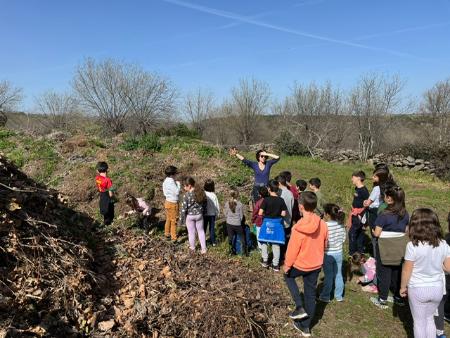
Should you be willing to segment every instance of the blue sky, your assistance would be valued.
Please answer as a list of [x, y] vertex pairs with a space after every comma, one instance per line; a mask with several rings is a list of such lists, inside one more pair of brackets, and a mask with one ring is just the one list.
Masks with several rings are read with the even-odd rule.
[[302, 83], [330, 81], [344, 89], [349, 88], [362, 73], [381, 72], [400, 75], [407, 81], [404, 96], [418, 97], [437, 81], [450, 77], [450, 0], [417, 1], [411, 0], [382, 0], [372, 1], [350, 0], [294, 0], [290, 1], [258, 0], [249, 1], [239, 0], [207, 1], [203, 0], [93, 1], [0, 0], [0, 31], [1, 39], [0, 66], [0, 80], [7, 79], [24, 88], [26, 98], [23, 109], [32, 109], [34, 97], [47, 90], [65, 91], [69, 89], [74, 69], [86, 56], [100, 59], [109, 57], [142, 65], [146, 70], [158, 72], [170, 78], [183, 93], [201, 87], [211, 90], [219, 99], [229, 95], [230, 89], [243, 77], [252, 76], [270, 83], [274, 98], [280, 98], [287, 94], [295, 81]]

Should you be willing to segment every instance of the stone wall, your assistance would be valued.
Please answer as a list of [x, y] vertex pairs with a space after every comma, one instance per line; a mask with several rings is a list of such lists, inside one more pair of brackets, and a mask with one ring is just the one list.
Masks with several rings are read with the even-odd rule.
[[396, 155], [376, 154], [371, 160], [373, 164], [381, 163], [386, 163], [394, 167], [401, 168], [406, 170], [415, 171], [420, 171], [427, 172], [434, 175], [436, 168], [435, 164], [431, 162], [424, 159], [419, 158], [415, 158], [411, 156]]
[[[434, 174], [436, 170], [436, 166], [431, 162], [424, 159], [419, 158], [415, 158], [411, 156], [395, 155], [385, 154], [381, 153], [375, 155], [369, 159], [369, 163], [375, 165], [379, 163], [385, 163], [390, 166], [412, 171], [420, 171], [427, 172], [431, 174]], [[328, 154], [323, 154], [322, 158], [329, 160], [331, 162], [347, 163], [351, 162], [355, 162], [359, 160], [358, 152], [351, 150], [341, 150], [334, 154], [326, 153]]]

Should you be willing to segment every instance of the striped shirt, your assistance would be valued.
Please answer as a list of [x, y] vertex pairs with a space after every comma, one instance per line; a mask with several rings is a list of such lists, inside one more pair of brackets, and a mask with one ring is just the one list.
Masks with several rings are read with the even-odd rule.
[[343, 244], [346, 238], [346, 233], [345, 229], [343, 225], [339, 224], [335, 221], [331, 221], [326, 222], [328, 229], [328, 243], [324, 253], [328, 253], [332, 254], [337, 253], [341, 253], [343, 248]]

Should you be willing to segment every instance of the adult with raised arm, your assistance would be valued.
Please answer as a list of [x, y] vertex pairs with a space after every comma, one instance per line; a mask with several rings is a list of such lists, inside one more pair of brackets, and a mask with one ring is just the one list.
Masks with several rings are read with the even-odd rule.
[[230, 151], [230, 156], [235, 156], [254, 171], [255, 178], [254, 185], [252, 191], [252, 197], [253, 205], [258, 199], [258, 193], [259, 187], [268, 185], [270, 176], [270, 171], [272, 166], [280, 160], [280, 156], [274, 154], [268, 153], [263, 150], [258, 150], [256, 153], [256, 161], [251, 161], [247, 159], [243, 156], [239, 154], [236, 148], [232, 148]]

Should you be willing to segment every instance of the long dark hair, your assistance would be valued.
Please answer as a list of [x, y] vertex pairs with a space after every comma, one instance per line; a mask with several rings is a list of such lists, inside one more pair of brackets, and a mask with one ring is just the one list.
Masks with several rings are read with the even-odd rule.
[[345, 219], [345, 214], [341, 208], [337, 205], [336, 204], [328, 203], [323, 206], [324, 212], [330, 216], [331, 220], [338, 222], [339, 224], [343, 224]]
[[412, 214], [409, 224], [409, 237], [414, 246], [418, 246], [419, 242], [426, 243], [434, 247], [438, 247], [440, 242], [443, 238], [442, 228], [441, 228], [437, 214], [432, 210], [428, 208], [417, 208]]
[[393, 186], [395, 187], [388, 188], [385, 192], [385, 196], [388, 197], [392, 198], [393, 202], [393, 204], [389, 204], [386, 209], [385, 212], [397, 215], [400, 217], [398, 218], [403, 218], [406, 214], [405, 197], [405, 193], [404, 191], [401, 187], [397, 186]]
[[239, 194], [237, 190], [232, 190], [230, 194], [231, 198], [228, 203], [230, 209], [234, 214], [236, 211], [237, 201]]
[[203, 204], [206, 200], [206, 195], [204, 190], [203, 187], [196, 183], [196, 182], [193, 177], [186, 177], [185, 179], [184, 177], [183, 183], [185, 186], [189, 185], [193, 187], [194, 187], [194, 200], [199, 204]]
[[378, 177], [379, 181], [380, 182], [374, 182], [373, 186], [379, 186], [380, 188], [380, 194], [383, 199], [385, 195], [385, 191], [391, 187], [396, 185], [396, 184], [392, 175], [387, 167], [378, 167], [380, 168], [376, 168], [373, 172], [373, 175]]

